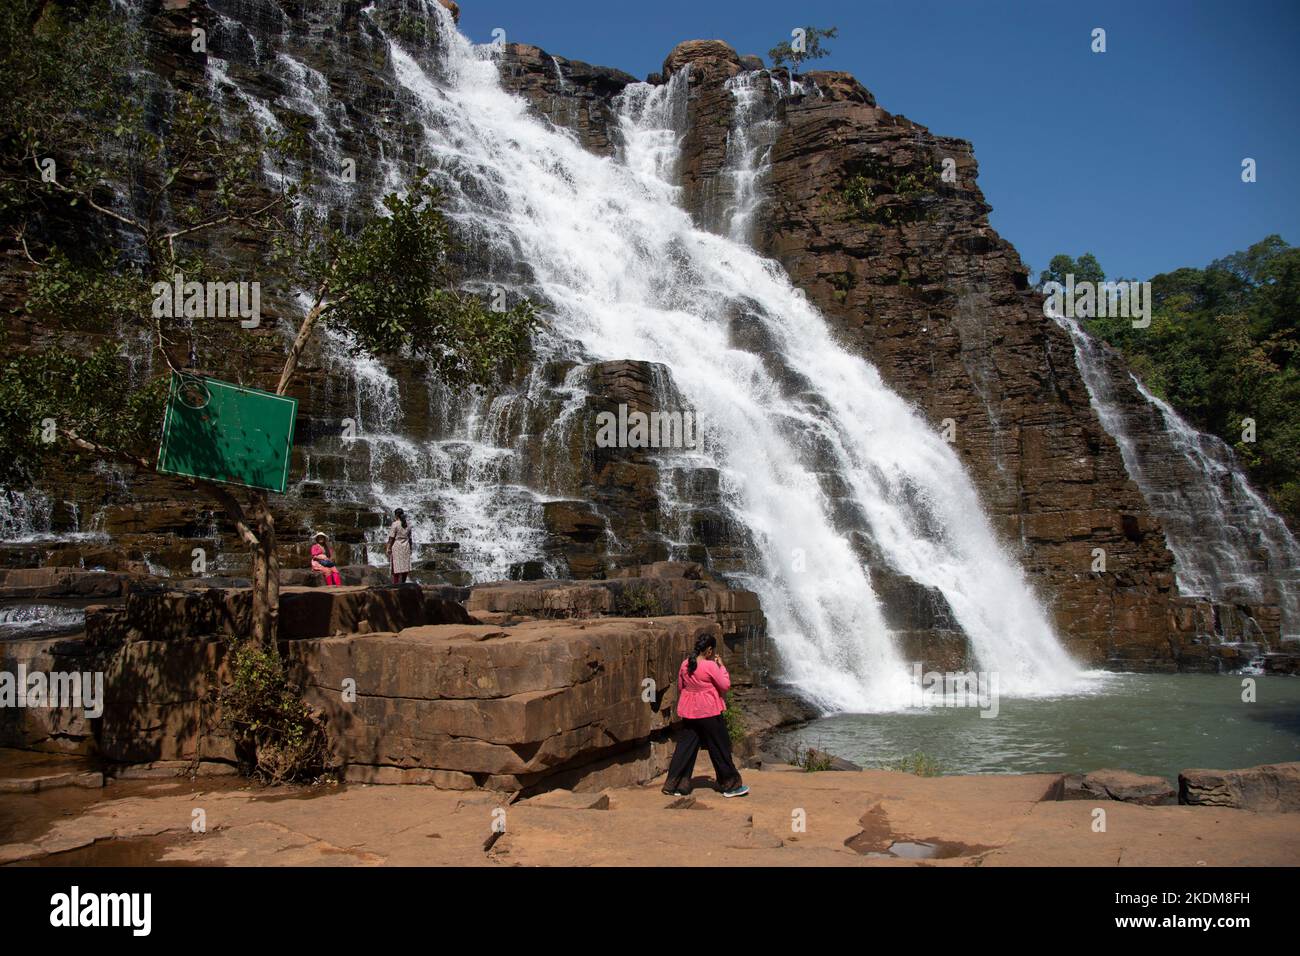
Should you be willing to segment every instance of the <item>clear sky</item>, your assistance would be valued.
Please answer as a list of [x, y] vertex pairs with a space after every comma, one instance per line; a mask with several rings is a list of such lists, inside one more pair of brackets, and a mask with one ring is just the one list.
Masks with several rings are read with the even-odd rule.
[[[838, 26], [839, 36], [817, 68], [848, 70], [875, 94], [880, 105], [946, 135], [972, 140], [994, 227], [1015, 244], [1035, 275], [1056, 252], [1096, 254], [1108, 275], [1141, 278], [1184, 265], [1200, 266], [1276, 232], [1294, 245], [1300, 238], [1300, 0], [1036, 0], [840, 0], [462, 0], [461, 28], [474, 42], [490, 42], [494, 27], [506, 30], [506, 40], [531, 43], [557, 55], [623, 69], [644, 79], [680, 40], [719, 37], [743, 53], [765, 53], [798, 25]], [[1242, 183], [1241, 162], [1248, 156], [1257, 162], [1257, 183]], [[1106, 29], [1106, 53], [1090, 51], [1094, 27]]]

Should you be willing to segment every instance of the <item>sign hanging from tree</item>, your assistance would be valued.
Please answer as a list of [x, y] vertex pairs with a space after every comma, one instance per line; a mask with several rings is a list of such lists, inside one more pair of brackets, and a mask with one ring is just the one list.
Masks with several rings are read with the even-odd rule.
[[298, 400], [207, 377], [172, 373], [157, 470], [166, 473], [233, 484], [282, 493], [286, 490]]

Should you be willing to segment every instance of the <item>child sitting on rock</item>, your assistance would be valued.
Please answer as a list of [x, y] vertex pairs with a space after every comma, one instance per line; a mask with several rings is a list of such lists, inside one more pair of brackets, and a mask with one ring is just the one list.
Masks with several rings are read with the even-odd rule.
[[313, 570], [319, 573], [324, 577], [326, 586], [341, 586], [341, 578], [336, 564], [333, 559], [332, 552], [328, 545], [328, 536], [323, 532], [317, 532], [314, 537], [315, 542], [311, 548], [311, 566]]

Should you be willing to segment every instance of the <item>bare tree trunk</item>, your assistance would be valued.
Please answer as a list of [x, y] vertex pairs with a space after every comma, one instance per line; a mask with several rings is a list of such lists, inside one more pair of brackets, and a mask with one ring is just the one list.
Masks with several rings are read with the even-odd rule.
[[279, 584], [274, 521], [265, 491], [256, 490], [251, 493], [249, 506], [246, 510], [232, 493], [216, 483], [197, 480], [193, 485], [208, 494], [220, 504], [235, 524], [242, 541], [249, 546], [252, 562], [253, 602], [251, 620], [252, 637], [262, 646], [274, 651], [278, 634]]
[[253, 584], [252, 637], [264, 648], [275, 650], [278, 633], [279, 585], [274, 519], [269, 508], [265, 492], [253, 491], [250, 509], [256, 530], [257, 541], [253, 546]]
[[267, 569], [262, 546], [260, 540], [252, 549], [252, 604], [251, 619], [252, 639], [265, 648], [269, 643], [269, 621], [267, 595]]
[[266, 600], [269, 610], [269, 625], [268, 644], [271, 649], [275, 649], [278, 638], [280, 587], [277, 540], [273, 514], [267, 508], [264, 534], [261, 539], [264, 550], [264, 561], [267, 571]]
[[315, 303], [305, 316], [294, 341], [287, 355], [276, 390], [276, 394], [284, 395], [295, 373], [299, 359], [313, 333], [317, 321], [331, 306], [323, 301], [326, 286], [323, 283], [317, 294]]
[[[269, 509], [265, 492], [254, 491], [253, 504], [256, 514], [258, 544], [254, 559], [254, 635], [265, 648], [275, 651], [278, 636], [279, 582], [274, 519]], [[276, 389], [278, 395], [285, 394], [296, 371], [299, 359], [322, 315], [332, 308], [332, 304], [325, 301], [328, 283], [323, 281], [317, 291], [313, 305], [304, 317], [294, 341], [287, 355]]]

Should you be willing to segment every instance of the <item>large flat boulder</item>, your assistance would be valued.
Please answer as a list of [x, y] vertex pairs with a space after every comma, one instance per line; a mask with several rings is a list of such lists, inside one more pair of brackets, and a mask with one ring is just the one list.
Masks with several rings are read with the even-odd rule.
[[1188, 769], [1179, 773], [1179, 804], [1222, 807], [1268, 812], [1300, 812], [1300, 762], [1288, 762], [1235, 770]]
[[[308, 605], [298, 619], [303, 632], [327, 632], [338, 625], [422, 615], [460, 621], [390, 630], [289, 638], [279, 645], [295, 682], [325, 722], [334, 758], [347, 780], [519, 791], [539, 786], [576, 788], [643, 783], [663, 770], [669, 755], [677, 667], [701, 634], [720, 634], [720, 625], [710, 616], [527, 621], [510, 626], [472, 623], [462, 606], [416, 588], [390, 588], [351, 596], [306, 588], [297, 598]], [[104, 674], [103, 717], [92, 723], [76, 708], [15, 709], [0, 716], [0, 745], [98, 755], [111, 764], [160, 766], [189, 760], [233, 766], [237, 756], [217, 705], [217, 691], [227, 680], [232, 633], [178, 635], [161, 624], [157, 637], [144, 637], [135, 620], [131, 639], [108, 645], [88, 638], [6, 643], [2, 648], [7, 669], [100, 671]], [[227, 626], [229, 607], [214, 596], [202, 608], [211, 632]], [[196, 595], [167, 592], [164, 600], [146, 606], [164, 615], [179, 597]]]
[[650, 620], [534, 621], [507, 628], [490, 625], [448, 625], [413, 628], [394, 633], [325, 638], [288, 644], [288, 654], [307, 689], [308, 701], [325, 713], [341, 764], [467, 773], [481, 785], [520, 790], [551, 774], [644, 746], [669, 726], [676, 669], [698, 636], [718, 632], [718, 625], [707, 617], [673, 617]]
[[474, 587], [465, 605], [471, 614], [479, 611], [508, 613], [517, 615], [577, 618], [605, 614], [613, 609], [612, 594], [598, 582], [542, 581], [508, 581]]
[[235, 763], [235, 748], [221, 724], [215, 705], [215, 695], [228, 676], [226, 664], [229, 641], [201, 640], [138, 640], [125, 643], [109, 658], [105, 672], [105, 708], [96, 739], [97, 752], [111, 763], [140, 765], [164, 761], [202, 760]]
[[1104, 799], [1149, 806], [1169, 805], [1176, 802], [1176, 793], [1165, 778], [1143, 775], [1119, 769], [1101, 769], [1081, 775], [1077, 774], [1066, 777], [1062, 782], [1061, 799], [1070, 800], [1091, 800]]
[[765, 624], [758, 596], [752, 591], [731, 588], [719, 582], [699, 579], [698, 564], [662, 562], [639, 569], [645, 576], [597, 580], [570, 581], [556, 580], [494, 582], [473, 587], [465, 606], [471, 612], [507, 613], [518, 617], [565, 618], [587, 618], [602, 615], [651, 618], [678, 615], [708, 615], [716, 618], [724, 634], [762, 634]]
[[[702, 633], [714, 634], [742, 690], [751, 680], [764, 623], [756, 595], [707, 578], [696, 564], [667, 563], [641, 568], [647, 575], [598, 581], [509, 581], [468, 589], [445, 587], [283, 587], [280, 596], [280, 646], [296, 682], [325, 722], [335, 759], [349, 781], [430, 783], [442, 787], [528, 790], [540, 785], [575, 788], [644, 782], [663, 770], [668, 759], [677, 667]], [[105, 713], [93, 728], [81, 715], [50, 710], [37, 723], [27, 715], [1, 729], [13, 745], [95, 752], [112, 763], [133, 765], [192, 760], [232, 764], [236, 756], [216, 703], [233, 642], [249, 635], [252, 598], [249, 588], [154, 586], [129, 590], [121, 604], [88, 607], [85, 638], [20, 648], [29, 664], [53, 670], [58, 647], [61, 669], [96, 670], [105, 674]], [[471, 616], [461, 599], [483, 617]]]
[[[67, 754], [89, 755], [94, 752], [94, 728], [83, 707], [0, 707], [0, 746]], [[20, 667], [28, 673], [92, 672], [98, 668], [84, 658], [82, 642], [61, 638], [0, 641], [0, 671], [16, 675]]]

